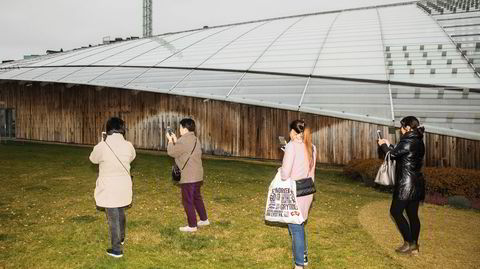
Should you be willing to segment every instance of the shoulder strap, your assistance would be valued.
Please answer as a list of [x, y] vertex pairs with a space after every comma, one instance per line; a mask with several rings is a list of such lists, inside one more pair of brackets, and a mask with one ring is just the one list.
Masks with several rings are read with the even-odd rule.
[[125, 170], [130, 177], [130, 174], [127, 168], [126, 168], [118, 157], [113, 150], [106, 141], [104, 141], [106, 145], [107, 145], [110, 150], [114, 155], [119, 162]]
[[188, 162], [196, 147], [198, 138], [197, 137], [194, 145], [194, 147], [191, 152], [188, 158], [183, 166], [181, 170], [183, 170], [186, 166]]

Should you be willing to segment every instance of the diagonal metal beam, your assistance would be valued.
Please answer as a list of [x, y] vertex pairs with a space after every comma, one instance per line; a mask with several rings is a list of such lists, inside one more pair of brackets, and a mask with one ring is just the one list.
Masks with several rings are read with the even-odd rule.
[[240, 82], [250, 70], [267, 51], [289, 30], [295, 25], [299, 22], [305, 18], [306, 17], [300, 17], [299, 19], [295, 21], [290, 25], [275, 38], [262, 52], [255, 60], [246, 70], [239, 80], [238, 80], [230, 90], [226, 97], [227, 98], [228, 98], [238, 85]]
[[390, 76], [389, 72], [388, 67], [385, 61], [386, 57], [385, 51], [386, 47], [385, 44], [383, 27], [381, 18], [379, 12], [378, 8], [376, 8], [376, 12], [380, 30], [380, 33], [382, 45], [383, 61], [384, 63], [386, 80], [388, 81], [388, 90], [390, 106], [392, 124], [394, 127], [395, 123], [395, 116], [392, 92], [390, 80]]
[[300, 110], [302, 104], [312, 76], [316, 67], [322, 51], [330, 34], [331, 30], [337, 19], [342, 12], [341, 11], [337, 13], [335, 17], [332, 21], [328, 29], [324, 39], [319, 49], [315, 60], [312, 68], [309, 75], [302, 93], [301, 98], [298, 105], [298, 110]]

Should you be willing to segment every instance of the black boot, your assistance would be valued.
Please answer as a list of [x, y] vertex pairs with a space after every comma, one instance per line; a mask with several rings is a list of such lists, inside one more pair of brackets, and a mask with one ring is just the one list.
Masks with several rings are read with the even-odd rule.
[[410, 253], [410, 245], [409, 243], [405, 241], [404, 244], [395, 250], [397, 253], [406, 254]]

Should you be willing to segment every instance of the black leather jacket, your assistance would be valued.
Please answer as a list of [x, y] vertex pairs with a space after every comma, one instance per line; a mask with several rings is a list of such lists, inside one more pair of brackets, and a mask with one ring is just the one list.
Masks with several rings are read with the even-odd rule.
[[424, 200], [425, 196], [425, 182], [423, 174], [421, 171], [423, 164], [423, 160], [425, 153], [425, 146], [423, 140], [423, 135], [415, 131], [410, 131], [402, 136], [399, 143], [395, 146], [391, 145], [389, 147], [385, 144], [382, 145], [382, 149], [385, 153], [390, 152], [392, 159], [396, 160], [395, 182], [393, 198], [400, 200]]

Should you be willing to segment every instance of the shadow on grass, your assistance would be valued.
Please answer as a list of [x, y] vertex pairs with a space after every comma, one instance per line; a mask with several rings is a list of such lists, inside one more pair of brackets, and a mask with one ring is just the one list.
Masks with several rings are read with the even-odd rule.
[[270, 222], [265, 220], [264, 222], [267, 226], [281, 228], [288, 228], [288, 224], [284, 223], [274, 222]]
[[83, 216], [78, 216], [70, 218], [70, 219], [72, 222], [81, 224], [82, 223], [91, 223], [97, 220], [98, 218], [93, 216], [87, 215], [81, 215]]
[[180, 246], [182, 250], [189, 251], [195, 251], [203, 249], [209, 247], [214, 241], [214, 236], [196, 235], [188, 236], [190, 235], [184, 235], [186, 236], [181, 236], [178, 238], [180, 242]]
[[152, 221], [148, 220], [130, 220], [132, 221], [127, 221], [127, 228], [131, 228], [146, 227], [150, 226], [152, 223]]
[[217, 196], [213, 198], [213, 202], [214, 201], [221, 204], [231, 204], [235, 203], [235, 199], [233, 197], [227, 196]]
[[215, 243], [215, 237], [210, 235], [203, 235], [195, 233], [184, 233], [179, 231], [178, 228], [170, 226], [165, 226], [159, 229], [160, 234], [164, 237], [171, 247], [174, 245], [178, 246], [181, 249], [188, 252], [195, 251], [210, 247], [211, 245]]
[[227, 220], [220, 220], [222, 221], [218, 221], [213, 224], [220, 226], [218, 227], [227, 228], [231, 226], [231, 221]]
[[41, 191], [41, 192], [45, 191], [45, 192], [50, 190], [51, 189], [45, 186], [39, 185], [35, 185], [37, 186], [33, 186], [27, 187], [24, 189], [27, 191]]
[[13, 241], [15, 238], [15, 236], [7, 234], [0, 234], [0, 241]]
[[24, 217], [24, 215], [23, 211], [20, 211], [19, 213], [18, 209], [15, 213], [4, 212], [0, 212], [0, 221], [4, 221], [13, 220], [23, 217]]

